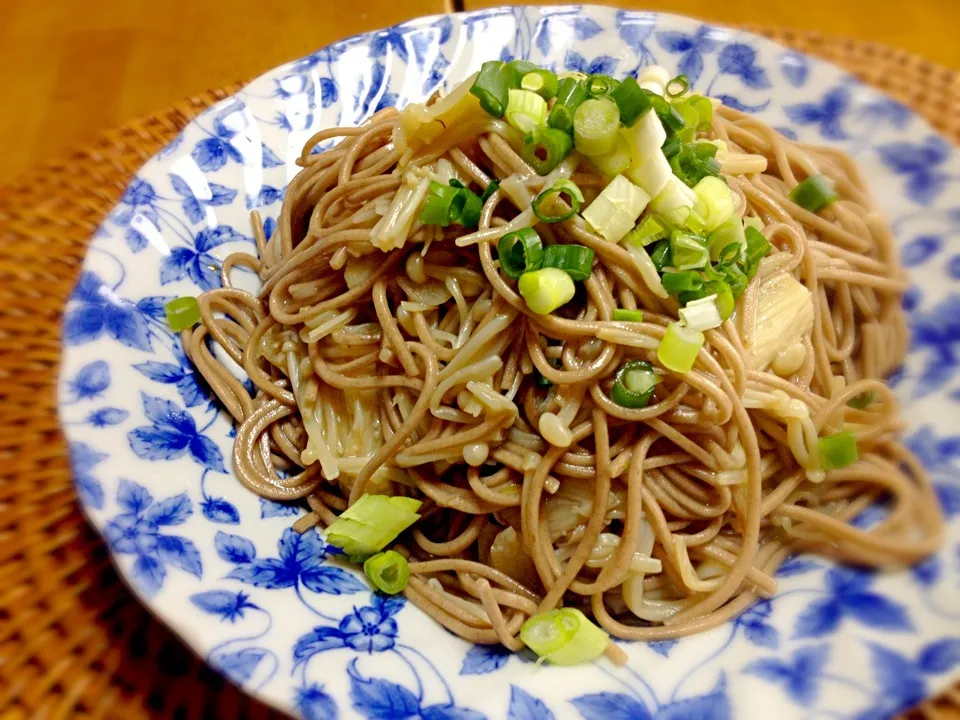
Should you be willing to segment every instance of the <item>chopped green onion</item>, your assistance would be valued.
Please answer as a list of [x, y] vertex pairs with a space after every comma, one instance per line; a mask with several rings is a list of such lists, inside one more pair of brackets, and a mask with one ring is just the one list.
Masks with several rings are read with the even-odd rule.
[[613, 312], [613, 321], [636, 322], [643, 322], [643, 314], [642, 310], [635, 310], [616, 308]]
[[662, 123], [668, 135], [679, 132], [684, 128], [685, 124], [682, 116], [674, 109], [672, 105], [659, 95], [645, 89], [644, 92]]
[[690, 86], [689, 80], [687, 76], [682, 74], [670, 79], [665, 87], [665, 91], [668, 97], [678, 97], [686, 93]]
[[485, 204], [487, 200], [492, 194], [498, 190], [500, 185], [498, 181], [494, 179], [490, 181], [490, 182], [480, 197], [481, 203]]
[[504, 117], [509, 124], [524, 133], [528, 133], [539, 126], [544, 125], [546, 121], [548, 109], [546, 101], [539, 95], [531, 91], [511, 88], [508, 91], [508, 101]]
[[637, 409], [647, 406], [659, 379], [655, 373], [653, 367], [649, 362], [641, 360], [633, 360], [624, 364], [617, 372], [611, 393], [611, 399], [619, 406], [631, 409]]
[[462, 183], [459, 179], [455, 178], [451, 178], [448, 184], [452, 187], [460, 189], [468, 187]]
[[[664, 270], [670, 263], [670, 247], [669, 240], [663, 240], [657, 242], [653, 250], [649, 255], [658, 273], [662, 274]], [[665, 290], [669, 293], [669, 289], [664, 285]]]
[[628, 76], [610, 93], [610, 98], [618, 105], [621, 121], [625, 127], [632, 127], [638, 118], [648, 111], [651, 107], [651, 103], [633, 76]]
[[522, 80], [527, 74], [539, 70], [539, 68], [535, 63], [522, 59], [515, 59], [506, 63], [505, 68], [509, 73], [511, 81], [511, 87], [517, 88], [521, 86]]
[[745, 268], [747, 275], [751, 278], [755, 275], [760, 261], [770, 250], [772, 246], [762, 233], [751, 227], [745, 229], [746, 249]]
[[[737, 217], [733, 217], [716, 227], [710, 234], [708, 240], [711, 261], [716, 262], [720, 260], [722, 252], [730, 252], [726, 249], [733, 245], [738, 257], [741, 249], [746, 247], [746, 241], [743, 222]], [[723, 258], [727, 261], [731, 258]]]
[[662, 190], [655, 196], [651, 204], [651, 209], [662, 216], [680, 208], [692, 209], [697, 202], [697, 195], [677, 177], [670, 175]]
[[547, 268], [557, 268], [563, 270], [575, 281], [583, 281], [590, 277], [595, 253], [592, 248], [576, 244], [560, 244], [547, 247], [544, 252], [542, 267]]
[[823, 175], [817, 174], [806, 179], [797, 185], [789, 194], [789, 198], [802, 208], [812, 213], [816, 213], [839, 198], [833, 183], [830, 179]]
[[521, 146], [521, 155], [526, 162], [531, 165], [538, 174], [542, 176], [549, 174], [569, 153], [573, 144], [569, 134], [561, 130], [547, 127], [536, 127], [525, 136]]
[[558, 87], [558, 79], [555, 73], [545, 69], [538, 68], [527, 73], [520, 82], [521, 89], [528, 90], [536, 93], [546, 100], [550, 100], [556, 95]]
[[622, 131], [617, 134], [615, 146], [610, 152], [590, 157], [592, 164], [609, 179], [621, 174], [630, 168], [632, 161], [632, 156], [630, 144]]
[[702, 268], [709, 262], [709, 253], [704, 239], [699, 236], [677, 230], [671, 233], [670, 246], [673, 265], [676, 269], [681, 271]]
[[360, 499], [348, 508], [326, 529], [326, 542], [340, 548], [350, 557], [367, 557], [379, 552], [420, 517], [416, 512], [422, 502], [411, 498], [364, 494]]
[[694, 188], [698, 201], [696, 207], [697, 213], [703, 217], [707, 231], [712, 231], [733, 217], [735, 213], [735, 202], [733, 193], [725, 182], [720, 178], [708, 176], [701, 179]]
[[875, 392], [871, 390], [860, 394], [851, 399], [847, 404], [849, 406], [856, 409], [864, 409], [874, 401], [875, 397]]
[[684, 127], [676, 133], [680, 139], [686, 143], [690, 143], [694, 140], [699, 123], [699, 114], [695, 108], [685, 101], [673, 102], [673, 109], [679, 114], [683, 121]]
[[711, 281], [705, 285], [710, 291], [716, 295], [715, 303], [720, 315], [721, 321], [726, 321], [732, 314], [735, 308], [735, 299], [732, 291], [729, 285], [722, 281]]
[[570, 301], [573, 297], [576, 290], [574, 282], [568, 273], [558, 268], [549, 267], [524, 273], [519, 279], [518, 288], [528, 307], [536, 314], [545, 315], [550, 313]]
[[710, 127], [712, 123], [713, 111], [713, 103], [706, 97], [698, 95], [692, 95], [684, 101], [697, 112], [698, 118], [697, 131], [704, 131]]
[[600, 155], [611, 151], [615, 146], [620, 119], [619, 110], [615, 102], [607, 98], [592, 98], [585, 101], [579, 106], [574, 114], [574, 139], [577, 150], [589, 156]]
[[596, 232], [610, 242], [619, 242], [633, 227], [649, 201], [649, 195], [621, 175], [617, 175], [581, 214], [582, 216]]
[[679, 151], [670, 158], [670, 164], [674, 174], [688, 186], [693, 187], [706, 177], [717, 177], [721, 169], [720, 163], [715, 159], [717, 148], [712, 143], [700, 142], [699, 143], [682, 145]]
[[175, 299], [165, 304], [165, 310], [167, 322], [172, 331], [178, 332], [190, 328], [199, 322], [201, 319], [198, 301], [195, 297], [189, 296], [183, 296]]
[[858, 460], [858, 451], [855, 433], [848, 431], [845, 431], [819, 438], [819, 446], [821, 465], [824, 470], [840, 469], [848, 466]]
[[494, 60], [484, 62], [469, 92], [477, 97], [483, 110], [493, 117], [502, 118], [507, 107], [508, 97], [508, 91], [513, 84], [511, 71], [506, 67], [502, 61]]
[[[575, 215], [579, 210], [584, 198], [582, 193], [575, 183], [565, 178], [558, 181], [551, 187], [539, 194], [532, 204], [532, 209], [537, 218], [542, 222], [551, 223], [561, 222], [569, 219]], [[570, 206], [570, 210], [562, 215], [551, 215], [542, 211], [542, 204], [549, 199], [552, 206], [556, 195], [565, 195]]]
[[592, 661], [603, 655], [610, 641], [607, 633], [595, 625], [580, 611], [573, 608], [561, 608], [534, 615], [527, 620], [521, 628], [520, 637], [526, 645], [544, 660], [557, 665], [575, 665]]
[[548, 125], [553, 128], [569, 132], [573, 130], [574, 115], [575, 111], [588, 97], [587, 89], [584, 82], [573, 78], [568, 77], [559, 80], [556, 100], [548, 118]]
[[603, 97], [611, 94], [620, 84], [617, 80], [607, 75], [599, 74], [595, 74], [588, 77], [586, 81], [586, 86], [588, 94], [591, 98]]
[[533, 228], [529, 227], [505, 234], [499, 241], [497, 247], [499, 260], [505, 275], [511, 279], [518, 280], [524, 273], [536, 270], [541, 267], [543, 260], [543, 249], [540, 237]]
[[752, 274], [748, 276], [738, 264], [732, 264], [725, 269], [724, 278], [730, 289], [734, 298], [739, 298], [745, 290], [750, 280], [756, 272], [755, 266]]
[[718, 327], [724, 322], [716, 302], [717, 296], [712, 295], [691, 302], [679, 310], [680, 319], [685, 326], [692, 329], [702, 331]]
[[410, 574], [407, 560], [396, 551], [389, 550], [374, 555], [366, 560], [363, 564], [364, 573], [377, 589], [387, 594], [398, 594], [406, 587]]
[[425, 225], [437, 225], [446, 227], [453, 223], [466, 227], [473, 227], [478, 224], [483, 202], [481, 198], [454, 179], [450, 181], [452, 185], [443, 185], [431, 180], [427, 197], [421, 210], [420, 221]]
[[667, 137], [661, 148], [664, 155], [669, 159], [671, 159], [680, 153], [681, 150], [686, 146], [678, 136], [675, 134]]
[[636, 245], [645, 246], [669, 236], [670, 230], [663, 222], [653, 215], [647, 215], [634, 230], [629, 233], [625, 239], [625, 242]]
[[450, 215], [449, 219], [451, 223], [458, 224], [465, 228], [478, 226], [483, 204], [481, 198], [465, 187], [459, 189], [450, 207]]
[[657, 356], [661, 364], [666, 368], [678, 373], [688, 373], [693, 367], [697, 356], [704, 343], [704, 336], [701, 331], [686, 327], [675, 321], [669, 325], [657, 350]]
[[744, 227], [753, 227], [758, 231], [762, 232], [764, 225], [762, 220], [758, 217], [749, 216], [743, 218], [743, 223]]
[[704, 284], [703, 278], [697, 273], [693, 271], [675, 272], [670, 271], [662, 273], [662, 281], [664, 288], [669, 295], [678, 295], [684, 292], [698, 291], [702, 289]]
[[425, 225], [438, 225], [446, 228], [450, 223], [451, 209], [460, 189], [449, 185], [445, 185], [431, 180], [429, 187], [428, 194], [420, 213], [420, 221]]

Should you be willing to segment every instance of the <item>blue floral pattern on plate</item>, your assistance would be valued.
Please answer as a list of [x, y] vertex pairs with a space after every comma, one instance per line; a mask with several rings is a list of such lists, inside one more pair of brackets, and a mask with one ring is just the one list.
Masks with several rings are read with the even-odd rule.
[[[764, 717], [771, 706], [781, 719], [815, 716], [869, 719], [889, 716], [947, 686], [960, 672], [960, 613], [955, 602], [960, 573], [960, 247], [960, 156], [904, 106], [861, 85], [837, 69], [754, 36], [669, 15], [568, 6], [539, 8], [504, 8], [424, 19], [343, 41], [272, 71], [204, 113], [138, 173], [94, 239], [66, 313], [59, 411], [68, 437], [78, 497], [94, 526], [106, 537], [117, 566], [142, 600], [226, 677], [277, 707], [299, 717], [449, 720], [508, 717], [512, 720]], [[467, 76], [489, 57], [524, 57], [557, 69], [623, 74], [656, 61], [689, 77], [693, 85], [801, 140], [836, 145], [855, 155], [894, 228], [913, 285], [905, 300], [914, 342], [905, 363], [891, 378], [910, 426], [906, 440], [928, 469], [951, 524], [945, 550], [909, 571], [877, 575], [808, 557], [791, 558], [779, 571], [780, 594], [757, 604], [728, 625], [680, 642], [625, 643], [629, 667], [546, 668], [497, 647], [472, 646], [444, 631], [401, 598], [379, 597], [313, 530], [299, 537], [288, 528], [302, 509], [253, 497], [228, 472], [233, 429], [189, 364], [178, 339], [165, 325], [163, 307], [170, 298], [219, 285], [219, 262], [236, 248], [252, 246], [247, 213], [257, 207], [271, 228], [305, 140], [319, 128], [360, 122], [381, 107], [418, 100]], [[868, 526], [885, 512], [876, 507], [855, 520]]]

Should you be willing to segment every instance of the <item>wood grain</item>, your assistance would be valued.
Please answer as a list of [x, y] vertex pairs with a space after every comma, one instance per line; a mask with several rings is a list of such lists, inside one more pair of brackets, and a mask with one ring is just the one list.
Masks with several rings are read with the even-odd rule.
[[0, 0], [0, 85], [5, 89], [0, 117], [0, 147], [4, 148], [4, 160], [0, 167], [0, 185], [8, 182], [28, 168], [92, 138], [99, 132], [174, 103], [187, 96], [255, 76], [283, 62], [299, 57], [336, 40], [415, 17], [452, 10], [450, 0], [89, 0]]

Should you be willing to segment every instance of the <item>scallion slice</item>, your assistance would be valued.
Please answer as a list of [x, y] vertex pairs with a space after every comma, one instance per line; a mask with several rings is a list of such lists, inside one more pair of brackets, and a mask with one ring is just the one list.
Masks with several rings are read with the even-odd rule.
[[725, 181], [717, 177], [708, 176], [701, 179], [693, 189], [697, 199], [695, 210], [703, 219], [706, 231], [711, 232], [734, 216], [736, 207], [733, 193]]
[[619, 108], [621, 122], [628, 128], [633, 126], [637, 119], [651, 108], [651, 103], [633, 76], [627, 76], [609, 95]]
[[722, 324], [723, 320], [716, 302], [717, 296], [711, 295], [689, 303], [678, 311], [683, 324], [687, 327], [696, 330], [702, 331], [718, 327]]
[[675, 268], [681, 271], [703, 268], [709, 261], [709, 252], [703, 238], [690, 233], [674, 230], [671, 234], [670, 245], [672, 261]]
[[620, 119], [619, 110], [615, 102], [605, 97], [588, 99], [579, 106], [574, 114], [574, 140], [577, 150], [587, 155], [601, 155], [611, 151], [614, 147], [616, 142]]
[[760, 261], [770, 250], [772, 246], [762, 233], [750, 226], [745, 229], [746, 246], [745, 269], [748, 277], [752, 278], [756, 273]]
[[450, 185], [444, 185], [435, 181], [431, 181], [426, 199], [421, 209], [420, 220], [424, 225], [436, 225], [445, 227], [450, 224], [451, 211], [454, 201], [461, 189]]
[[681, 74], [668, 81], [665, 90], [668, 97], [678, 97], [686, 93], [690, 86], [689, 78], [683, 74]]
[[527, 620], [521, 628], [520, 637], [526, 645], [544, 660], [557, 665], [575, 665], [589, 662], [601, 656], [605, 651], [609, 643], [609, 637], [606, 632], [595, 625], [580, 611], [573, 608], [561, 608], [534, 615]]
[[520, 88], [526, 90], [534, 92], [541, 96], [545, 100], [550, 100], [556, 95], [558, 87], [558, 79], [555, 73], [545, 69], [538, 68], [527, 73], [522, 79], [520, 83]]
[[678, 295], [684, 292], [696, 292], [703, 288], [704, 281], [700, 274], [693, 271], [675, 272], [673, 271], [663, 272], [662, 281], [664, 288], [669, 295]]
[[532, 228], [527, 227], [504, 235], [499, 241], [497, 246], [498, 256], [504, 274], [511, 279], [518, 280], [524, 273], [539, 269], [542, 265], [544, 253], [541, 240], [537, 232]]
[[542, 268], [557, 268], [566, 272], [575, 281], [584, 281], [590, 277], [595, 254], [593, 249], [577, 244], [559, 244], [546, 247], [544, 251]]
[[509, 124], [524, 133], [528, 133], [537, 127], [545, 124], [548, 110], [546, 100], [535, 92], [510, 87], [508, 91], [508, 101], [504, 117]]
[[590, 157], [592, 163], [608, 180], [627, 171], [632, 163], [632, 154], [630, 145], [622, 130], [618, 133], [614, 147], [610, 152]]
[[451, 212], [450, 219], [451, 223], [458, 224], [465, 228], [470, 228], [478, 226], [483, 203], [480, 197], [466, 188], [461, 188], [457, 194], [451, 206]]
[[688, 373], [693, 367], [697, 356], [704, 343], [704, 336], [701, 331], [685, 327], [678, 322], [674, 322], [669, 325], [657, 350], [657, 356], [661, 364], [666, 368], [678, 373]]
[[[532, 203], [532, 210], [539, 220], [546, 223], [555, 223], [567, 220], [574, 216], [579, 210], [584, 197], [578, 186], [569, 179], [564, 178], [559, 180], [551, 187], [539, 194]], [[564, 195], [571, 209], [561, 215], [552, 215], [544, 211], [542, 206], [546, 201], [550, 207], [558, 195]]]
[[832, 181], [824, 175], [817, 174], [807, 178], [796, 186], [789, 194], [789, 198], [803, 209], [816, 214], [825, 207], [839, 199], [838, 195]]
[[643, 314], [642, 310], [636, 310], [617, 308], [613, 312], [613, 321], [632, 322], [643, 322]]
[[485, 204], [487, 200], [494, 192], [496, 192], [500, 185], [498, 181], [494, 179], [490, 181], [480, 198], [482, 204]]
[[179, 332], [190, 328], [199, 322], [201, 318], [198, 301], [195, 297], [189, 296], [183, 296], [170, 301], [164, 305], [167, 322], [172, 331]]
[[560, 269], [551, 267], [524, 273], [519, 279], [518, 288], [528, 307], [536, 314], [545, 315], [550, 313], [570, 301], [574, 296], [576, 290], [574, 282], [568, 273]]
[[645, 246], [653, 243], [670, 235], [670, 229], [663, 222], [653, 215], [647, 215], [639, 224], [639, 225], [626, 236], [625, 242], [631, 244]]
[[608, 241], [617, 243], [634, 228], [638, 218], [650, 200], [649, 195], [622, 175], [617, 175], [581, 214], [594, 231]]
[[454, 178], [449, 185], [443, 185], [431, 180], [427, 197], [421, 210], [420, 221], [425, 225], [438, 225], [444, 227], [454, 224], [458, 224], [464, 227], [474, 227], [478, 225], [483, 203], [482, 199]]
[[649, 362], [641, 360], [633, 360], [625, 363], [617, 372], [611, 393], [611, 399], [619, 406], [631, 409], [637, 409], [647, 406], [659, 379], [655, 373], [653, 367]]
[[848, 431], [844, 431], [819, 438], [819, 446], [821, 465], [824, 470], [840, 469], [848, 466], [858, 460], [858, 451], [855, 433]]
[[372, 556], [363, 563], [364, 573], [377, 589], [387, 594], [398, 594], [406, 587], [410, 574], [407, 560], [395, 551], [389, 550]]
[[[711, 261], [716, 262], [721, 261], [721, 253], [729, 253], [728, 247], [734, 246], [737, 258], [746, 247], [744, 226], [739, 217], [732, 217], [712, 231], [708, 238], [708, 244]], [[723, 260], [727, 261], [731, 259], [725, 255]]]
[[508, 91], [512, 85], [512, 71], [508, 70], [502, 61], [496, 60], [484, 62], [469, 92], [477, 97], [483, 110], [493, 117], [502, 118], [506, 110], [508, 99]]
[[587, 89], [584, 82], [570, 77], [559, 79], [555, 103], [552, 108], [548, 120], [548, 126], [568, 132], [573, 130], [574, 114], [577, 109], [588, 97]]
[[648, 90], [644, 90], [644, 92], [661, 121], [668, 135], [681, 131], [685, 125], [683, 118], [673, 107], [669, 102], [659, 95]]
[[521, 147], [521, 156], [541, 177], [549, 174], [569, 153], [573, 145], [570, 135], [564, 131], [548, 127], [536, 127], [524, 137]]
[[698, 95], [693, 95], [685, 100], [698, 114], [699, 121], [696, 130], [703, 131], [709, 128], [712, 124], [713, 110], [713, 104], [708, 98]]
[[521, 86], [522, 78], [528, 74], [539, 69], [537, 65], [530, 61], [522, 59], [515, 59], [505, 63], [505, 68], [508, 72], [511, 80], [511, 86], [516, 88]]
[[588, 94], [591, 98], [603, 97], [611, 94], [620, 84], [617, 80], [607, 75], [601, 74], [595, 74], [589, 76], [586, 81], [586, 86]]
[[379, 552], [420, 517], [416, 512], [422, 503], [412, 498], [365, 494], [348, 508], [326, 529], [326, 542], [340, 548], [349, 556], [356, 558], [366, 558]]
[[[664, 274], [664, 268], [670, 264], [670, 245], [669, 240], [661, 240], [656, 243], [650, 253], [650, 258], [654, 265], [658, 273]], [[670, 291], [664, 283], [665, 290], [669, 293]]]

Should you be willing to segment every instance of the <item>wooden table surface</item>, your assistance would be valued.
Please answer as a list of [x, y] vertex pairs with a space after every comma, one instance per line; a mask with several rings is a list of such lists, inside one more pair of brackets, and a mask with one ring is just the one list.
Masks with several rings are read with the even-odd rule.
[[[6, 90], [0, 117], [0, 145], [4, 150], [4, 161], [0, 167], [0, 184], [6, 183], [32, 165], [94, 137], [97, 132], [165, 106], [191, 94], [256, 75], [284, 61], [294, 59], [339, 38], [418, 16], [452, 10], [455, 0], [271, 0], [91, 0], [0, 0], [0, 82]], [[872, 0], [806, 0], [791, 2], [752, 0], [621, 0], [620, 6], [671, 11], [726, 23], [809, 29], [902, 47], [952, 67], [960, 68], [960, 46], [955, 37], [960, 12], [958, 0], [912, 0], [904, 4]], [[504, 3], [500, 0], [464, 0], [455, 4], [470, 9]]]

